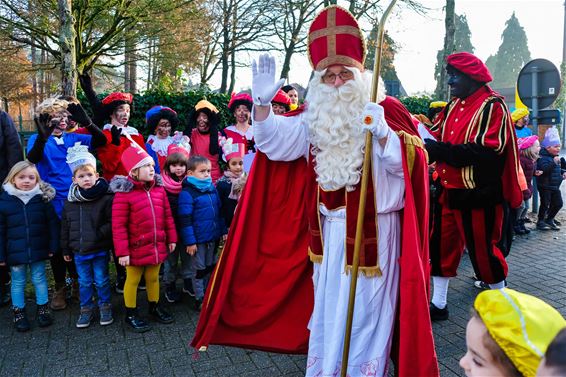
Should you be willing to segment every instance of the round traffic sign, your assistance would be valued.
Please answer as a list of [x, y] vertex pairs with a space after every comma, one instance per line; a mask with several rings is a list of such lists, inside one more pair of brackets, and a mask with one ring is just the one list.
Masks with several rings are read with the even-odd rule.
[[[533, 98], [538, 98], [538, 109], [542, 109], [548, 107], [555, 101], [559, 94], [561, 85], [560, 74], [557, 68], [553, 63], [546, 59], [534, 59], [526, 64], [521, 70], [517, 82], [517, 88], [520, 99], [529, 108], [533, 108]], [[536, 83], [537, 89], [536, 93], [533, 93], [533, 84]], [[535, 79], [532, 75], [536, 75]]]

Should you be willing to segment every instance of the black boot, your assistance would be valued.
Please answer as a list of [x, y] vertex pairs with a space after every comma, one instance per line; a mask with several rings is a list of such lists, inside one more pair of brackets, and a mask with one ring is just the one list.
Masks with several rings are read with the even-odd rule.
[[30, 324], [28, 320], [26, 315], [25, 308], [15, 308], [13, 309], [14, 319], [14, 323], [15, 327], [18, 332], [24, 332], [30, 330]]
[[449, 316], [449, 312], [447, 306], [445, 308], [441, 309], [437, 307], [431, 302], [429, 306], [431, 321], [442, 321], [447, 320]]
[[158, 322], [165, 324], [169, 324], [175, 321], [172, 315], [160, 306], [158, 302], [149, 302], [149, 314]]
[[130, 325], [131, 329], [135, 332], [141, 333], [150, 330], [150, 325], [139, 316], [137, 308], [126, 308], [126, 315], [125, 322]]
[[526, 223], [525, 219], [520, 219], [520, 226], [524, 233], [525, 234], [529, 234], [531, 232], [530, 229], [526, 228], [525, 223]]
[[49, 326], [53, 323], [53, 319], [49, 310], [48, 305], [49, 304], [46, 304], [42, 305], [38, 305], [37, 310], [37, 320], [39, 327], [45, 327]]

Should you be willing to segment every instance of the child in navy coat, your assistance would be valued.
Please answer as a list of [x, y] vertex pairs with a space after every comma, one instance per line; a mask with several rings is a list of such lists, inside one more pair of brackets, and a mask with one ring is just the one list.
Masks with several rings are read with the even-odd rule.
[[15, 164], [10, 171], [3, 184], [4, 190], [0, 196], [0, 265], [6, 265], [10, 267], [12, 282], [11, 291], [13, 307], [14, 323], [17, 331], [27, 331], [31, 328], [25, 312], [25, 291], [28, 267], [31, 273], [31, 280], [35, 289], [37, 308], [37, 320], [40, 327], [45, 327], [51, 325], [52, 319], [48, 306], [48, 287], [45, 269], [47, 260], [59, 249], [59, 221], [51, 202], [55, 196], [55, 191], [52, 186], [40, 180], [38, 171], [33, 164], [28, 161], [22, 161]]

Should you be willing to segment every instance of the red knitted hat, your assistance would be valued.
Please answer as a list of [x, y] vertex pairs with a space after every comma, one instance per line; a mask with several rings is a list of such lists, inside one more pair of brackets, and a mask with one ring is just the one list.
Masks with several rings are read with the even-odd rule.
[[145, 165], [154, 162], [153, 158], [145, 151], [141, 147], [132, 145], [126, 148], [122, 154], [121, 159], [122, 164], [127, 172], [130, 173], [134, 169]]
[[491, 82], [493, 79], [486, 65], [476, 56], [468, 52], [459, 52], [448, 56], [446, 60], [447, 64], [453, 67], [476, 81], [483, 83]]
[[315, 18], [309, 29], [308, 42], [308, 51], [309, 59], [314, 70], [319, 71], [333, 65], [342, 65], [355, 67], [363, 71], [366, 54], [366, 48], [364, 36], [358, 25], [357, 21], [353, 15], [345, 9], [336, 5], [332, 5], [321, 11]]
[[133, 97], [131, 93], [117, 92], [112, 92], [102, 100], [102, 105], [107, 105], [113, 102], [119, 101], [124, 102], [130, 104], [133, 102]]

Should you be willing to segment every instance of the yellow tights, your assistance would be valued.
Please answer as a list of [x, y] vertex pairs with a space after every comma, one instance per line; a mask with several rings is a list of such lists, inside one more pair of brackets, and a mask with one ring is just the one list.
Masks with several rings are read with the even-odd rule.
[[156, 265], [140, 266], [126, 266], [126, 279], [124, 287], [124, 300], [126, 308], [136, 308], [137, 304], [136, 302], [137, 298], [137, 289], [143, 273], [145, 278], [147, 294], [147, 298], [149, 302], [158, 302], [159, 298], [159, 276], [160, 264]]

